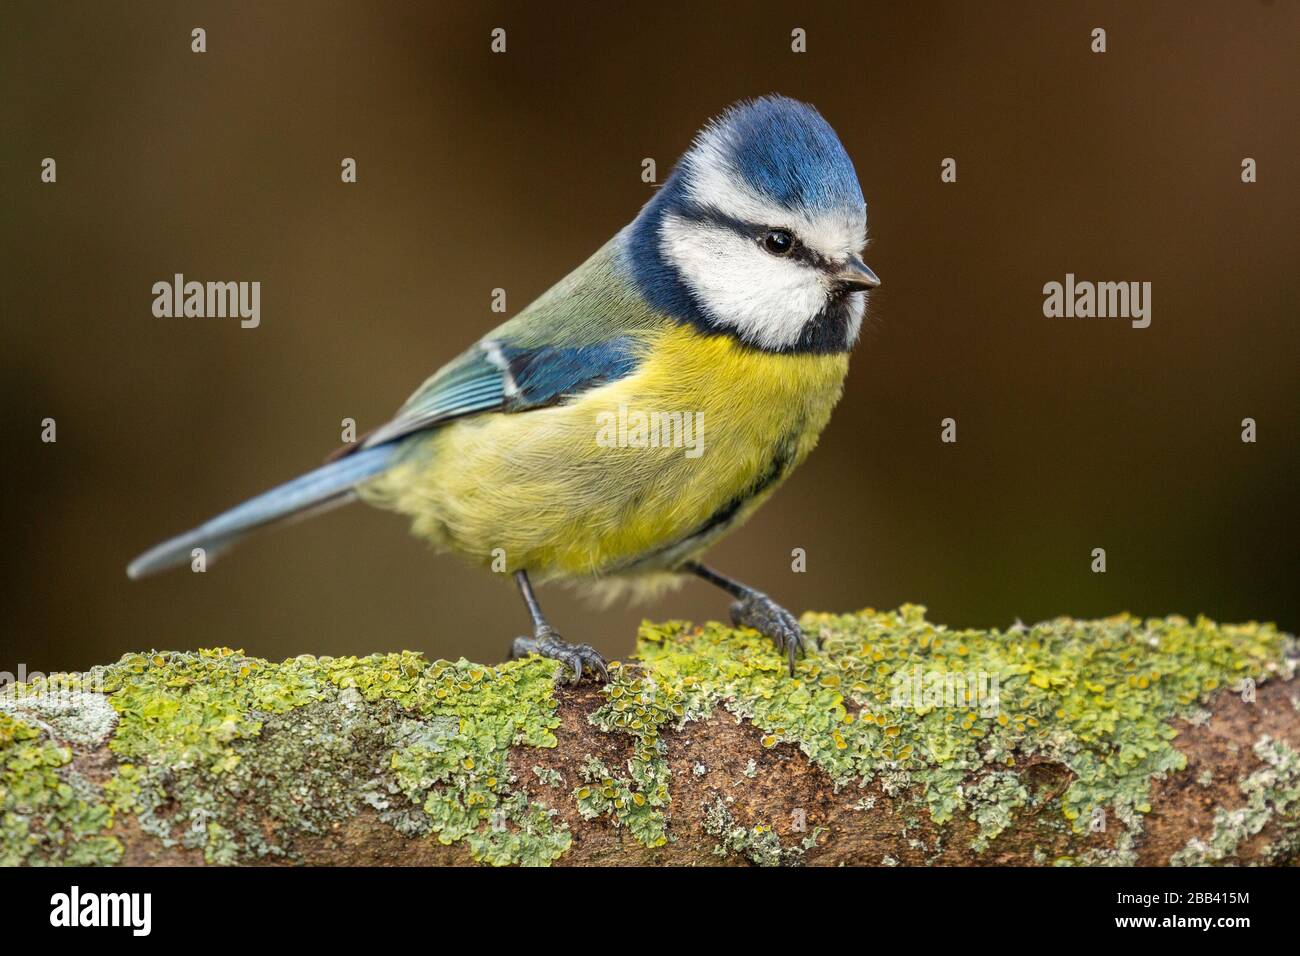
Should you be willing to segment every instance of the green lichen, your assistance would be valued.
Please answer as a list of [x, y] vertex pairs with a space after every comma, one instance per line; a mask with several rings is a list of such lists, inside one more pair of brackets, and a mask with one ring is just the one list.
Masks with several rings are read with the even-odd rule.
[[[663, 763], [662, 784], [651, 784], [656, 787], [649, 798], [633, 780], [613, 772], [599, 760], [589, 754], [578, 772], [582, 784], [574, 789], [573, 793], [580, 815], [588, 820], [605, 815], [612, 817], [617, 825], [627, 827], [638, 841], [648, 847], [660, 846], [667, 842], [665, 816], [661, 808], [667, 804], [667, 764]], [[663, 797], [653, 796], [661, 786]], [[651, 805], [650, 799], [658, 799], [658, 805]]]
[[824, 828], [815, 826], [804, 839], [793, 845], [786, 846], [772, 827], [763, 823], [744, 827], [736, 822], [729, 808], [730, 798], [717, 797], [705, 807], [703, 827], [706, 833], [719, 839], [712, 852], [719, 857], [739, 856], [756, 865], [768, 867], [799, 864], [807, 851], [816, 847], [818, 837]]
[[86, 747], [93, 746], [105, 740], [113, 730], [117, 721], [116, 714], [102, 693], [85, 689], [78, 678], [72, 675], [54, 675], [22, 686], [21, 693], [0, 693], [0, 711], [48, 730], [51, 735], [61, 741]]
[[547, 786], [560, 787], [564, 786], [564, 776], [557, 770], [536, 765], [531, 769], [540, 784]]
[[1214, 864], [1233, 858], [1243, 842], [1263, 831], [1271, 822], [1277, 829], [1276, 839], [1264, 850], [1263, 859], [1272, 862], [1287, 859], [1300, 847], [1300, 818], [1296, 815], [1300, 806], [1300, 755], [1284, 742], [1265, 736], [1256, 741], [1253, 752], [1265, 764], [1238, 784], [1247, 801], [1243, 806], [1231, 810], [1216, 808], [1210, 836], [1206, 839], [1193, 838], [1170, 858], [1171, 865], [1185, 866]]
[[601, 691], [607, 702], [589, 715], [589, 721], [604, 732], [627, 734], [633, 741], [633, 752], [627, 763], [630, 779], [611, 773], [601, 762], [590, 757], [580, 772], [586, 784], [573, 790], [580, 812], [586, 818], [609, 813], [620, 826], [627, 826], [638, 841], [649, 847], [662, 846], [667, 840], [665, 808], [670, 804], [669, 783], [671, 773], [666, 757], [666, 747], [660, 736], [662, 729], [682, 723], [687, 717], [681, 693], [673, 687], [661, 685], [652, 674], [614, 662], [610, 668], [610, 680]]
[[231, 863], [258, 857], [292, 857], [302, 836], [321, 834], [369, 804], [404, 835], [431, 833], [444, 845], [464, 841], [475, 860], [496, 864], [549, 862], [567, 850], [570, 837], [549, 810], [514, 791], [506, 762], [511, 745], [554, 747], [556, 718], [551, 668], [539, 661], [508, 663], [492, 669], [464, 661], [428, 663], [412, 652], [359, 658], [298, 658], [275, 665], [222, 648], [210, 651], [129, 656], [105, 670], [105, 687], [121, 721], [109, 747], [124, 761], [106, 788], [113, 806], [134, 811], [143, 827], [167, 844], [202, 850], [209, 863]]
[[[1294, 672], [1283, 651], [1292, 641], [1270, 625], [1217, 626], [1203, 617], [1194, 622], [1178, 617], [1144, 621], [1125, 614], [1089, 623], [1063, 619], [1001, 631], [952, 630], [928, 622], [921, 607], [905, 606], [896, 612], [804, 616], [803, 627], [821, 638], [822, 650], [800, 663], [792, 681], [770, 643], [755, 632], [709, 624], [695, 630], [680, 622], [643, 626], [638, 653], [659, 687], [679, 695], [687, 720], [706, 715], [719, 705], [763, 730], [763, 746], [793, 743], [840, 785], [879, 779], [889, 794], [919, 787], [934, 823], [944, 824], [960, 811], [974, 817], [983, 847], [1026, 799], [1018, 788], [995, 776], [995, 790], [966, 792], [963, 785], [992, 769], [1015, 770], [1017, 757], [1039, 755], [1069, 767], [1075, 778], [1059, 799], [1062, 814], [1081, 833], [1098, 810], [1139, 828], [1154, 777], [1184, 768], [1186, 758], [1173, 747], [1175, 719], [1190, 717], [1215, 690]], [[927, 695], [936, 674], [956, 688], [955, 699]], [[923, 690], [900, 701], [899, 687]], [[977, 692], [996, 688], [992, 699]]]
[[[454, 664], [439, 661], [397, 694], [425, 713], [426, 732], [392, 754], [391, 765], [402, 792], [414, 803], [421, 804], [439, 841], [447, 844], [466, 839], [476, 860], [493, 863], [544, 864], [562, 855], [571, 843], [566, 827], [553, 821], [553, 811], [513, 791], [507, 759], [511, 745], [555, 747], [554, 727], [558, 725], [553, 694], [553, 668], [537, 662], [514, 662], [492, 669], [462, 661]], [[394, 689], [380, 682], [363, 692], [387, 696]]]
[[982, 777], [972, 786], [964, 791], [964, 797], [970, 809], [970, 816], [979, 825], [979, 830], [970, 847], [977, 852], [983, 852], [992, 840], [1011, 825], [1015, 811], [1027, 804], [1030, 799], [1030, 794], [1017, 775], [1008, 771], [995, 771]]
[[758, 824], [751, 827], [740, 826], [735, 821], [723, 798], [719, 797], [707, 807], [704, 819], [705, 832], [720, 839], [713, 852], [719, 856], [739, 855], [758, 866], [779, 866], [783, 861], [782, 845], [778, 835], [768, 825]]
[[[201, 850], [209, 863], [235, 863], [263, 857], [294, 859], [302, 838], [322, 834], [368, 805], [404, 835], [432, 834], [445, 844], [463, 841], [475, 859], [487, 863], [547, 863], [568, 849], [570, 836], [551, 811], [514, 788], [506, 759], [512, 746], [554, 747], [556, 719], [551, 665], [537, 660], [486, 668], [463, 661], [428, 663], [412, 652], [359, 658], [297, 658], [276, 665], [223, 648], [192, 653], [158, 652], [131, 655], [85, 676], [98, 695], [74, 686], [60, 697], [31, 686], [17, 706], [48, 721], [48, 735], [89, 745], [112, 730], [108, 745], [120, 763], [102, 787], [90, 786], [68, 767], [72, 751], [41, 738], [42, 730], [0, 713], [13, 726], [4, 743], [5, 855], [97, 862], [122, 850], [106, 832], [114, 813], [128, 813], [165, 845]], [[77, 849], [75, 858], [58, 849], [66, 844]]]
[[0, 710], [0, 866], [33, 865], [101, 865], [117, 862], [124, 848], [111, 833], [113, 810], [99, 796], [96, 788], [72, 767], [72, 749], [51, 741], [45, 731]]

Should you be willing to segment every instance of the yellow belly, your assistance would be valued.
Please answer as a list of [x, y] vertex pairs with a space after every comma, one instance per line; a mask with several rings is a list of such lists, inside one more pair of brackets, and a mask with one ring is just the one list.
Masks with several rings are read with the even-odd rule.
[[415, 440], [419, 444], [403, 462], [361, 489], [363, 499], [413, 517], [413, 531], [437, 546], [498, 569], [523, 569], [539, 579], [575, 579], [670, 570], [744, 520], [812, 449], [841, 393], [847, 355], [772, 355], [748, 349], [723, 336], [703, 336], [689, 328], [676, 326], [650, 333], [648, 357], [632, 375], [581, 394], [562, 405], [515, 414], [487, 414], [459, 420]]

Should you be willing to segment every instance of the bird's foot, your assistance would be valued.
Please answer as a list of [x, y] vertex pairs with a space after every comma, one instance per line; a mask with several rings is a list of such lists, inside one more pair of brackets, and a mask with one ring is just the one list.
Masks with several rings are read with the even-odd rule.
[[736, 627], [751, 627], [774, 642], [778, 651], [786, 654], [788, 658], [790, 675], [794, 677], [796, 656], [806, 656], [806, 644], [811, 642], [817, 647], [815, 638], [805, 635], [794, 616], [762, 592], [753, 591], [731, 605], [731, 620]]
[[[557, 672], [557, 682], [575, 685], [579, 683], [586, 672], [598, 677], [604, 682], [608, 682], [608, 673], [605, 660], [594, 648], [585, 644], [575, 644], [565, 641], [550, 626], [539, 626], [532, 637], [520, 636], [513, 641], [510, 656], [513, 660], [533, 654], [558, 661], [563, 665]], [[570, 670], [573, 676], [567, 681], [563, 680]]]

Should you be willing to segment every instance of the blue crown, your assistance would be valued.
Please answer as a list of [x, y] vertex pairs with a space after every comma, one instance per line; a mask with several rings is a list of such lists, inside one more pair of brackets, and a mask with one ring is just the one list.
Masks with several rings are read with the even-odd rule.
[[710, 139], [721, 146], [730, 165], [756, 192], [787, 208], [824, 212], [837, 209], [859, 212], [865, 203], [854, 167], [833, 129], [812, 106], [782, 96], [774, 95], [735, 104], [703, 130], [697, 143]]

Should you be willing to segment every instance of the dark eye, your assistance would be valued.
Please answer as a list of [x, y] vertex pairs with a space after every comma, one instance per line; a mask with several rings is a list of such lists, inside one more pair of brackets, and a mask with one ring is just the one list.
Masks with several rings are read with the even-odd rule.
[[773, 255], [782, 256], [789, 254], [794, 247], [794, 237], [789, 231], [781, 229], [774, 229], [767, 232], [763, 239], [763, 245], [766, 250]]

